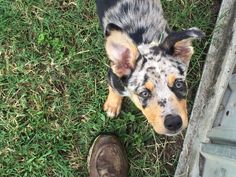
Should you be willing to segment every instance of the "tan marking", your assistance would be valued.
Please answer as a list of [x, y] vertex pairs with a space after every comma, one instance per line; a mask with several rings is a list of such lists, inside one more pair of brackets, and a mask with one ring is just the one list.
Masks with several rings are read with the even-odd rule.
[[167, 83], [169, 87], [172, 87], [173, 86], [176, 79], [176, 76], [172, 74], [171, 74], [167, 76]]
[[152, 103], [148, 104], [148, 106], [144, 109], [142, 109], [143, 114], [145, 115], [148, 121], [153, 127], [156, 132], [160, 134], [165, 134], [169, 131], [164, 127], [164, 118], [161, 117], [161, 109], [162, 109], [158, 104], [153, 101]]
[[164, 127], [164, 119], [160, 116], [161, 108], [155, 101], [150, 102], [144, 110], [139, 100], [137, 95], [133, 94], [131, 97], [131, 99], [134, 103], [143, 113], [147, 119], [148, 121], [153, 127], [156, 132], [160, 134], [165, 134], [169, 131]]
[[[148, 121], [153, 127], [156, 132], [160, 134], [166, 134], [170, 132], [165, 128], [164, 123], [164, 117], [161, 117], [161, 112], [163, 108], [162, 108], [157, 104], [155, 100], [154, 100], [150, 102], [149, 103], [145, 109], [144, 110], [139, 100], [137, 95], [133, 94], [132, 96], [131, 94], [131, 99], [134, 103], [143, 113], [147, 119]], [[183, 100], [179, 101], [176, 96], [175, 96], [168, 100], [171, 100], [171, 104], [175, 107], [172, 107], [176, 110], [176, 114], [178, 114], [181, 118], [183, 123], [182, 128], [183, 129], [187, 128], [188, 122], [187, 108], [187, 104], [186, 100]]]
[[189, 39], [182, 40], [180, 41], [175, 43], [174, 47], [175, 49], [174, 56], [176, 56], [180, 58], [184, 63], [188, 64], [188, 63], [192, 56], [194, 52], [192, 45], [192, 40], [191, 38]]
[[134, 94], [131, 93], [130, 99], [131, 99], [138, 109], [142, 110], [142, 106], [137, 95], [133, 93]]
[[154, 87], [153, 81], [152, 83], [149, 79], [145, 84], [145, 86], [148, 90], [153, 91]]
[[105, 103], [103, 107], [104, 111], [106, 111], [106, 112], [109, 118], [110, 117], [115, 117], [119, 115], [121, 107], [123, 97], [121, 96], [109, 86], [109, 93]]
[[[114, 64], [110, 67], [112, 67], [114, 73], [121, 77], [130, 73], [130, 69], [134, 68], [138, 55], [139, 55], [137, 47], [130, 37], [125, 33], [120, 31], [112, 31], [110, 35], [110, 36], [107, 37], [105, 47], [109, 58], [112, 62]], [[129, 57], [128, 62], [131, 67], [132, 68], [125, 68], [121, 69], [117, 67], [121, 61], [122, 59], [122, 55], [118, 55], [114, 53], [114, 49], [113, 47], [114, 45], [118, 45], [123, 47], [127, 49], [126, 54], [127, 56], [129, 53]]]
[[[187, 107], [187, 103], [185, 99], [180, 100], [175, 96], [171, 97], [168, 100], [172, 102], [172, 105], [174, 105], [176, 110], [177, 110], [179, 115], [181, 118], [183, 122], [183, 128], [186, 128], [188, 123]], [[168, 78], [168, 86], [171, 87], [172, 87], [176, 79], [176, 76], [172, 74], [169, 74], [167, 80]]]
[[174, 100], [173, 103], [176, 107], [177, 111], [178, 109], [179, 115], [181, 118], [183, 123], [182, 128], [184, 129], [186, 128], [188, 124], [188, 120], [187, 107], [187, 101], [185, 99], [181, 100], [178, 100], [176, 96], [173, 100]]

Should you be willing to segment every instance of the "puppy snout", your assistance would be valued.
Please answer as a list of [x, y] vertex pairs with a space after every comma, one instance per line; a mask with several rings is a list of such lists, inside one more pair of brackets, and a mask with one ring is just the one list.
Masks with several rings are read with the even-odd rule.
[[175, 131], [179, 130], [182, 126], [182, 120], [180, 116], [178, 115], [170, 115], [172, 114], [168, 115], [165, 117], [164, 124], [165, 128], [171, 131]]

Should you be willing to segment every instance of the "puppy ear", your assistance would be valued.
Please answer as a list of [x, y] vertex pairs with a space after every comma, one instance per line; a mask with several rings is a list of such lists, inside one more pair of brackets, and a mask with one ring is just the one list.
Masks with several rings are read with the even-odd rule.
[[190, 28], [190, 29], [179, 32], [174, 32], [168, 35], [167, 37], [161, 45], [161, 47], [166, 53], [175, 57], [179, 59], [184, 63], [188, 65], [189, 62], [194, 52], [192, 45], [192, 41], [195, 39], [197, 39], [201, 38], [205, 36], [204, 32], [203, 32], [199, 29], [195, 27], [194, 28]]
[[105, 45], [106, 51], [110, 60], [111, 60], [112, 66], [111, 66], [114, 73], [119, 77], [125, 76], [130, 74], [131, 70], [134, 69], [135, 64], [138, 56], [139, 55], [138, 50], [136, 45], [128, 35], [119, 27], [113, 24], [108, 24], [108, 25], [105, 32], [106, 38], [106, 43]]

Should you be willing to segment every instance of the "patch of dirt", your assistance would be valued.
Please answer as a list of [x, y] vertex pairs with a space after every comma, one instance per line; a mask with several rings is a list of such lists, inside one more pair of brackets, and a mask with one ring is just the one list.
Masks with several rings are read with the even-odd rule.
[[215, 22], [216, 22], [218, 16], [218, 12], [219, 12], [221, 6], [222, 0], [216, 0], [212, 2], [214, 3], [213, 4], [211, 10], [212, 21]]
[[163, 154], [161, 158], [162, 161], [167, 163], [164, 164], [164, 169], [167, 169], [170, 174], [172, 175], [171, 177], [174, 175], [176, 166], [177, 164], [177, 160], [181, 151], [184, 139], [184, 137], [180, 135], [176, 136], [178, 137], [167, 137], [167, 142], [164, 147], [163, 150]]

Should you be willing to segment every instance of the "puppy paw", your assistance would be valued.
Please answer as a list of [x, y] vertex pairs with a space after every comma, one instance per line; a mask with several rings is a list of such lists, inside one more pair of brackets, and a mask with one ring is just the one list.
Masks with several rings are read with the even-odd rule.
[[122, 98], [117, 99], [116, 97], [116, 99], [112, 99], [109, 97], [108, 97], [103, 107], [104, 110], [107, 114], [107, 116], [113, 118], [118, 116], [120, 112], [121, 108], [122, 100]]
[[120, 95], [110, 87], [109, 88], [109, 93], [106, 101], [103, 107], [104, 110], [107, 114], [107, 116], [113, 118], [113, 117], [117, 117], [119, 115], [121, 108], [122, 101], [123, 97]]

